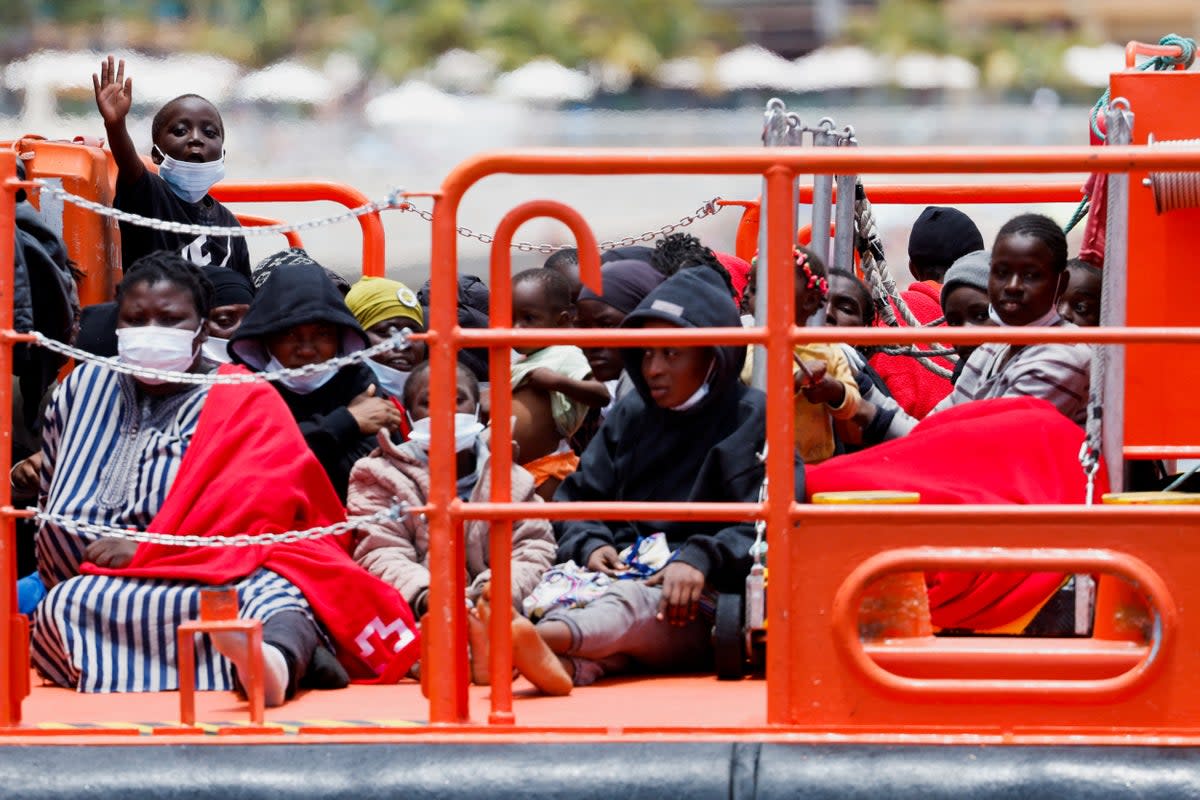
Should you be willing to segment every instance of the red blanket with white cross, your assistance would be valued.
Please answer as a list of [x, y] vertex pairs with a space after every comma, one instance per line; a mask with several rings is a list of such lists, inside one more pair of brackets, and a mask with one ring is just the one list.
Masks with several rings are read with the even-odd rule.
[[[284, 401], [269, 384], [259, 382], [238, 385], [218, 384], [210, 388], [196, 429], [163, 506], [150, 524], [150, 531], [205, 536], [296, 531], [345, 521], [345, 511], [319, 462], [311, 452]], [[188, 580], [210, 585], [228, 584], [266, 567], [298, 587], [335, 644], [338, 657], [353, 679], [391, 683], [403, 676], [419, 656], [418, 630], [411, 610], [398, 591], [359, 567], [346, 551], [345, 534], [289, 543], [235, 547], [192, 547], [140, 544], [130, 565], [113, 571], [85, 563], [83, 572], [128, 577]], [[224, 366], [222, 374], [245, 370], [240, 367]]]

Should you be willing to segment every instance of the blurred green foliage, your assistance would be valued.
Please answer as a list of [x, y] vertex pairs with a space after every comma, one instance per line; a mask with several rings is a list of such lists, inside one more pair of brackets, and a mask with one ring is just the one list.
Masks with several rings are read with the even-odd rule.
[[[161, 49], [163, 28], [184, 28], [191, 49], [204, 49], [252, 66], [261, 66], [293, 54], [318, 55], [336, 50], [353, 54], [368, 72], [395, 79], [455, 47], [492, 53], [503, 68], [509, 69], [543, 55], [573, 67], [596, 61], [615, 63], [644, 76], [664, 60], [735, 44], [739, 39], [730, 20], [703, 8], [696, 0], [189, 0], [12, 0], [0, 4], [0, 39], [12, 41], [33, 26], [60, 31], [63, 39], [102, 48], [123, 45], [150, 51]], [[126, 41], [113, 42], [104, 38], [118, 25]]]

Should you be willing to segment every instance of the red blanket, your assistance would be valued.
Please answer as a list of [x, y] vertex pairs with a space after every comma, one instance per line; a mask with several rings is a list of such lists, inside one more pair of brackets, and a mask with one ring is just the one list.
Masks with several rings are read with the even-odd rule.
[[[345, 511], [320, 464], [310, 451], [289, 410], [278, 393], [267, 384], [213, 385], [206, 399], [198, 424], [165, 503], [149, 526], [155, 532], [210, 535], [242, 533], [257, 534], [305, 529], [345, 520]], [[111, 571], [85, 563], [83, 572], [127, 577], [177, 579], [212, 585], [233, 583], [263, 567], [277, 573], [299, 588], [336, 645], [338, 658], [354, 679], [390, 682], [400, 679], [419, 656], [418, 633], [410, 607], [395, 589], [357, 566], [338, 540], [330, 536], [293, 543], [244, 547], [192, 548], [141, 543], [130, 565]], [[241, 367], [225, 366], [221, 373], [242, 371]]]
[[[1085, 502], [1086, 481], [1078, 460], [1084, 432], [1046, 401], [1032, 398], [1002, 398], [969, 403], [940, 412], [919, 424], [910, 435], [863, 451], [831, 459], [807, 469], [807, 491], [892, 490], [920, 492], [923, 504], [1072, 504]], [[937, 627], [988, 630], [1008, 624], [1037, 608], [1065, 579], [1059, 573], [985, 573], [939, 572], [927, 574], [932, 621]], [[1097, 477], [1097, 496], [1108, 488], [1103, 470]]]
[[[911, 356], [895, 356], [879, 353], [868, 361], [883, 379], [892, 395], [900, 406], [912, 416], [919, 419], [924, 418], [934, 406], [949, 394], [952, 388], [950, 381], [932, 373]], [[901, 294], [918, 322], [927, 324], [943, 316], [940, 301], [941, 285], [933, 282], [919, 282], [913, 284]], [[942, 358], [934, 358], [935, 363], [952, 370], [953, 364]], [[902, 326], [906, 325], [897, 311], [896, 316]]]

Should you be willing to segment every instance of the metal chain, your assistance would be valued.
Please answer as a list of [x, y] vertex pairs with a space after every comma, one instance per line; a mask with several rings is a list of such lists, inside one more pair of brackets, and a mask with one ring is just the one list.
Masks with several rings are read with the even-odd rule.
[[[283, 223], [254, 227], [231, 226], [211, 226], [156, 219], [120, 210], [74, 194], [40, 179], [35, 181], [42, 192], [107, 218], [142, 227], [179, 234], [245, 237], [281, 234], [311, 230], [387, 210], [397, 210], [414, 214], [428, 222], [432, 222], [432, 213], [400, 199], [404, 191], [396, 188], [385, 199], [368, 203], [336, 215], [293, 224]], [[599, 249], [603, 251], [644, 242], [650, 242], [719, 212], [725, 207], [719, 205], [720, 197], [714, 197], [691, 214], [658, 229], [599, 243]], [[517, 251], [538, 253], [549, 255], [573, 245], [538, 244], [517, 240], [512, 245]], [[494, 235], [476, 232], [464, 226], [458, 226], [457, 233], [462, 237], [475, 239], [487, 245], [494, 242]]]
[[157, 219], [128, 212], [76, 195], [40, 179], [36, 181], [40, 190], [66, 202], [88, 210], [100, 216], [142, 227], [179, 234], [244, 237], [281, 234], [292, 232], [300, 232], [338, 223], [363, 216], [402, 206], [401, 196], [404, 190], [395, 189], [383, 200], [370, 202], [333, 216], [293, 224], [281, 223], [255, 227], [202, 225]]
[[227, 374], [179, 372], [132, 365], [121, 361], [118, 357], [102, 357], [49, 338], [38, 332], [34, 332], [35, 344], [80, 362], [98, 364], [108, 369], [137, 378], [156, 379], [165, 383], [201, 385], [230, 384], [242, 384], [315, 374], [366, 361], [376, 355], [395, 350], [407, 350], [410, 346], [411, 329], [405, 328], [380, 343], [348, 355], [313, 364], [265, 372]]
[[[702, 219], [716, 214], [723, 210], [724, 206], [719, 205], [721, 197], [714, 197], [698, 208], [693, 214], [685, 216], [676, 222], [665, 225], [658, 229], [616, 239], [603, 241], [597, 245], [600, 250], [605, 251], [642, 242], [650, 242], [670, 234], [681, 228], [687, 227]], [[575, 246], [568, 244], [561, 245], [539, 244], [523, 241], [513, 241], [512, 248], [522, 252], [534, 252], [547, 255]], [[478, 232], [464, 226], [459, 226], [456, 230], [461, 237], [474, 239], [484, 244], [494, 243], [494, 235]], [[433, 213], [409, 203], [402, 203], [396, 207], [402, 212], [412, 213], [429, 223], [433, 221]]]
[[369, 515], [349, 517], [343, 522], [296, 531], [256, 534], [213, 535], [207, 536], [158, 533], [85, 522], [61, 515], [38, 511], [33, 515], [38, 521], [59, 526], [78, 534], [85, 534], [143, 543], [185, 547], [246, 547], [254, 545], [269, 545], [300, 542], [348, 532], [366, 524], [395, 521], [409, 514], [408, 505], [393, 498], [393, 503], [388, 509]]

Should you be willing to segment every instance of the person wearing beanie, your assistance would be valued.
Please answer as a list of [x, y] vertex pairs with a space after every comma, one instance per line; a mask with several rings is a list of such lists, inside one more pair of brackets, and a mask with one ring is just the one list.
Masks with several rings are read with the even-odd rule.
[[[618, 328], [624, 320], [651, 291], [665, 280], [664, 276], [646, 262], [637, 260], [619, 260], [602, 265], [602, 289], [599, 294], [586, 287], [581, 290], [577, 304], [576, 328]], [[624, 363], [619, 350], [611, 347], [582, 348], [595, 378], [606, 383], [616, 402], [633, 388], [624, 369]]]
[[946, 272], [957, 259], [968, 253], [984, 249], [983, 238], [975, 223], [964, 213], [953, 207], [928, 206], [924, 209], [912, 227], [908, 241], [909, 269], [915, 280], [942, 282]]
[[[901, 297], [919, 324], [927, 326], [943, 316], [940, 299], [941, 289], [940, 283], [947, 269], [961, 256], [984, 247], [983, 239], [978, 229], [967, 215], [955, 208], [932, 206], [925, 208], [913, 225], [909, 237], [909, 269], [916, 281], [901, 293]], [[916, 419], [923, 419], [952, 389], [951, 381], [932, 372], [912, 357], [877, 353], [869, 361], [902, 409]], [[946, 359], [930, 357], [931, 362], [950, 371], [954, 365]], [[895, 315], [901, 326], [906, 325], [897, 310]], [[928, 350], [929, 346], [917, 345], [917, 349]]]
[[[260, 288], [278, 266], [305, 264], [318, 264], [303, 248], [292, 247], [267, 257], [257, 264], [252, 271], [250, 277], [255, 289]], [[322, 267], [326, 275], [343, 297], [347, 294], [350, 288], [349, 282], [339, 273], [326, 267]]]
[[[947, 326], [954, 327], [991, 325], [989, 317], [988, 280], [990, 269], [990, 252], [982, 249], [967, 254], [959, 258], [946, 273], [941, 292], [941, 302]], [[951, 382], [956, 381], [970, 354], [979, 346], [971, 344], [954, 345], [960, 359]]]
[[205, 357], [217, 363], [229, 363], [231, 359], [227, 350], [229, 340], [236, 331], [248, 311], [254, 295], [254, 287], [250, 279], [241, 273], [226, 268], [210, 265], [200, 268], [214, 288], [213, 305], [206, 323], [209, 338], [201, 345]]
[[[368, 338], [345, 304], [342, 296], [327, 276], [325, 269], [302, 252], [286, 251], [273, 257], [277, 270], [262, 284], [239, 328], [227, 348], [233, 361], [260, 372], [317, 364], [364, 349]], [[294, 416], [310, 449], [321, 463], [339, 497], [345, 500], [350, 471], [356, 461], [376, 447], [379, 432], [399, 429], [401, 414], [393, 403], [379, 395], [378, 382], [370, 368], [360, 362], [338, 368], [282, 378], [272, 383]]]
[[[384, 278], [364, 277], [354, 284], [345, 298], [347, 306], [367, 335], [370, 345], [375, 346], [404, 329], [414, 332], [425, 331], [424, 313], [416, 294], [404, 283]], [[424, 341], [411, 341], [406, 349], [389, 351], [376, 355], [367, 364], [375, 374], [380, 389], [404, 411], [401, 401], [409, 375], [415, 366], [427, 359], [427, 349]]]
[[[618, 579], [601, 595], [569, 608], [560, 596], [535, 624], [521, 616], [513, 621], [513, 665], [537, 687], [548, 694], [564, 694], [604, 676], [632, 671], [694, 672], [712, 669], [712, 617], [702, 609], [701, 596], [708, 590], [742, 592], [750, 566], [755, 527], [749, 522], [590, 520], [556, 522], [559, 566], [546, 575], [539, 590], [579, 565]], [[576, 472], [566, 479], [555, 495], [555, 501], [752, 502], [757, 499], [765, 472], [759, 456], [765, 440], [765, 394], [739, 382], [747, 348], [741, 345], [623, 347], [622, 354], [636, 390], [618, 403], [585, 453]], [[710, 269], [682, 269], [653, 290], [624, 321], [621, 327], [671, 330], [738, 326], [738, 313], [720, 276]], [[803, 466], [797, 463], [794, 476], [798, 493], [803, 491]]]

